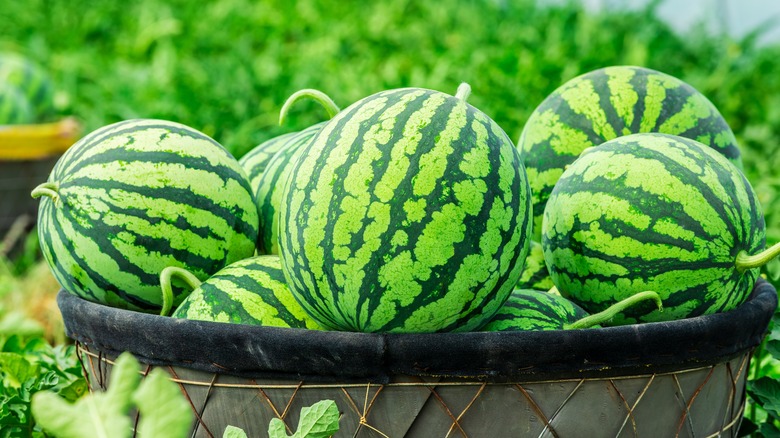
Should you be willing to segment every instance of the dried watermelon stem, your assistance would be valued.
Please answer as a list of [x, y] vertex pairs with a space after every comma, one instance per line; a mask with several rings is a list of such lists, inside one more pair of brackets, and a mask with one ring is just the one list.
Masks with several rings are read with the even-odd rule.
[[748, 255], [746, 251], [742, 251], [738, 254], [735, 262], [737, 269], [741, 272], [750, 269], [762, 267], [771, 260], [779, 255], [780, 255], [780, 242], [758, 254], [752, 256]]
[[168, 316], [171, 310], [173, 303], [173, 297], [172, 280], [174, 276], [182, 280], [193, 290], [200, 286], [201, 281], [191, 273], [185, 269], [171, 266], [163, 269], [160, 275], [160, 281], [162, 292], [163, 302], [160, 314], [162, 316]]
[[627, 308], [631, 307], [637, 303], [651, 299], [655, 301], [659, 311], [663, 311], [662, 301], [658, 293], [651, 291], [645, 291], [633, 295], [625, 299], [614, 304], [603, 311], [583, 318], [570, 324], [565, 324], [564, 329], [579, 329], [588, 328], [608, 322], [618, 314]]
[[279, 125], [283, 125], [286, 120], [289, 110], [294, 103], [303, 98], [310, 98], [314, 100], [324, 107], [327, 112], [330, 119], [340, 112], [339, 108], [331, 98], [321, 91], [314, 89], [302, 89], [292, 94], [285, 102], [280, 112]]

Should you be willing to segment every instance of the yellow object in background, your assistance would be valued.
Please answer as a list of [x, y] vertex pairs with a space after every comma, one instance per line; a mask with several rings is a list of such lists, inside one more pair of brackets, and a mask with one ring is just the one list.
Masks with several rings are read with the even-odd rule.
[[41, 158], [62, 153], [78, 140], [81, 130], [81, 126], [75, 118], [69, 117], [56, 122], [50, 123], [14, 125], [0, 125], [0, 160], [25, 160]]

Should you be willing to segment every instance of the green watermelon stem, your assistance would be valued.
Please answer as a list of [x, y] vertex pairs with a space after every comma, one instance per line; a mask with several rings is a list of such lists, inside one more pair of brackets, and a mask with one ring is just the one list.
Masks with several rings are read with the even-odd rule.
[[330, 119], [340, 112], [339, 108], [331, 98], [321, 91], [314, 89], [301, 89], [290, 96], [285, 102], [280, 112], [279, 123], [280, 127], [286, 121], [287, 115], [292, 105], [299, 100], [303, 98], [309, 98], [313, 99], [324, 107], [328, 114]]
[[663, 311], [662, 301], [658, 293], [651, 291], [645, 291], [633, 295], [612, 305], [603, 311], [583, 318], [572, 323], [564, 325], [564, 329], [579, 329], [588, 328], [608, 322], [619, 313], [628, 308], [640, 302], [650, 299], [655, 301], [660, 311]]
[[51, 198], [55, 203], [59, 200], [59, 184], [55, 182], [46, 182], [37, 186], [31, 193], [32, 198], [38, 198], [44, 196]]
[[465, 82], [464, 82], [459, 85], [459, 86], [456, 92], [456, 93], [455, 97], [465, 102], [467, 100], [471, 93], [471, 88], [469, 84]]
[[173, 303], [173, 296], [172, 281], [173, 277], [177, 277], [185, 282], [193, 290], [200, 286], [201, 281], [191, 273], [185, 269], [177, 267], [171, 266], [163, 269], [160, 275], [160, 281], [162, 292], [163, 302], [160, 314], [162, 316], [168, 316], [171, 310]]
[[744, 272], [746, 270], [761, 267], [779, 255], [780, 255], [780, 241], [774, 245], [758, 254], [752, 256], [748, 255], [746, 251], [741, 251], [737, 256], [735, 263], [737, 268], [740, 272]]

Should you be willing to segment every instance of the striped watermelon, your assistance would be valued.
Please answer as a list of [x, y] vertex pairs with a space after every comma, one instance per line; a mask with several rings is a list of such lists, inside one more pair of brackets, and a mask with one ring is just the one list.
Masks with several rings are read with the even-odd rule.
[[591, 328], [610, 322], [620, 313], [642, 301], [653, 300], [659, 311], [663, 310], [661, 304], [660, 297], [656, 292], [646, 291], [633, 295], [613, 305], [609, 308], [597, 314], [591, 315], [575, 303], [556, 293], [552, 293], [536, 290], [528, 290], [516, 289], [510, 296], [492, 320], [482, 328], [482, 331], [534, 331]]
[[323, 329], [311, 317], [307, 315], [292, 295], [287, 285], [282, 271], [279, 257], [275, 255], [263, 255], [240, 260], [227, 266], [202, 283], [181, 303], [172, 316], [177, 318], [279, 327], [303, 328], [319, 330]]
[[295, 133], [286, 133], [270, 139], [256, 146], [239, 159], [239, 163], [246, 173], [250, 183], [250, 187], [254, 189], [257, 185], [271, 158], [280, 150], [284, 147], [286, 143]]
[[[181, 267], [204, 279], [230, 263], [253, 255], [258, 231], [258, 215], [245, 173], [229, 152], [211, 138], [189, 127], [169, 121], [140, 119], [115, 123], [92, 132], [74, 145], [58, 160], [47, 181], [33, 192], [33, 197], [41, 197], [38, 226], [42, 252], [56, 278], [65, 290], [89, 300], [123, 308], [157, 312], [161, 306], [159, 273], [168, 266]], [[174, 301], [178, 304], [184, 297], [180, 289]]]
[[696, 141], [664, 134], [637, 134], [614, 139], [584, 152], [564, 173], [552, 191], [544, 213], [542, 240], [545, 260], [557, 289], [590, 312], [597, 312], [626, 297], [643, 290], [655, 290], [661, 295], [666, 312], [660, 313], [647, 306], [636, 306], [628, 316], [629, 320], [649, 321], [670, 320], [725, 311], [736, 307], [747, 298], [759, 273], [756, 262], [745, 256], [761, 253], [765, 245], [764, 218], [754, 192], [742, 173], [720, 153]]
[[572, 79], [556, 90], [538, 106], [527, 121], [517, 145], [527, 172], [531, 187], [534, 219], [534, 240], [540, 240], [541, 218], [550, 192], [567, 165], [571, 164], [584, 149], [621, 136], [635, 133], [658, 132], [683, 136], [708, 145], [722, 153], [741, 169], [741, 159], [734, 135], [724, 119], [708, 99], [688, 84], [671, 76], [647, 68], [628, 66], [617, 66], [600, 69]]
[[515, 286], [516, 289], [530, 289], [542, 291], [549, 291], [554, 285], [545, 264], [543, 252], [541, 244], [535, 241], [531, 241], [529, 254], [526, 259], [523, 271], [518, 282]]
[[278, 254], [278, 236], [279, 210], [285, 182], [289, 176], [291, 169], [297, 160], [303, 148], [323, 126], [324, 122], [311, 126], [291, 136], [286, 143], [284, 148], [279, 151], [269, 160], [266, 170], [253, 186], [260, 219], [260, 233], [257, 248], [259, 254]]
[[12, 85], [4, 83], [0, 83], [0, 125], [25, 124], [33, 123], [34, 119], [32, 108], [27, 98], [19, 89]]
[[0, 83], [6, 83], [14, 86], [21, 90], [29, 102], [33, 115], [40, 120], [47, 119], [53, 112], [54, 107], [53, 100], [53, 87], [51, 79], [47, 71], [40, 66], [23, 56], [13, 53], [0, 53]]
[[430, 90], [416, 88], [398, 89], [377, 93], [355, 103], [331, 119], [304, 148], [292, 171], [280, 208], [280, 255], [289, 286], [303, 307], [323, 325], [337, 330], [373, 332], [418, 332], [465, 331], [478, 328], [491, 318], [510, 294], [519, 277], [528, 250], [531, 221], [528, 183], [516, 149], [501, 128], [490, 118], [464, 101], [469, 89], [464, 84], [456, 97]]

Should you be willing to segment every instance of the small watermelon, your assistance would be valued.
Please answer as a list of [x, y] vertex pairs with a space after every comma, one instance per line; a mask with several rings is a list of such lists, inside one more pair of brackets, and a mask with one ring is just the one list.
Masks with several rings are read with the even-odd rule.
[[666, 312], [660, 313], [647, 306], [637, 306], [626, 314], [630, 321], [655, 321], [676, 319], [727, 311], [743, 303], [751, 291], [759, 273], [758, 264], [749, 256], [759, 254], [765, 248], [765, 225], [760, 205], [752, 188], [740, 170], [714, 149], [693, 140], [671, 135], [652, 133], [620, 137], [587, 150], [565, 171], [553, 190], [545, 209], [542, 230], [542, 244], [546, 263], [554, 283], [561, 294], [573, 300], [589, 312], [597, 312], [639, 291], [652, 290], [660, 293]]
[[51, 78], [47, 71], [24, 56], [14, 53], [0, 53], [0, 84], [4, 83], [12, 85], [20, 89], [29, 102], [33, 117], [42, 120], [49, 118], [54, 111], [53, 87]]
[[185, 319], [280, 327], [301, 328], [318, 330], [322, 329], [301, 307], [293, 297], [287, 285], [282, 271], [279, 257], [274, 255], [262, 255], [241, 260], [233, 263], [220, 270], [193, 290], [171, 316]]
[[662, 312], [660, 297], [656, 292], [648, 291], [633, 295], [625, 300], [615, 304], [601, 313], [592, 315], [573, 302], [557, 294], [536, 290], [526, 290], [516, 289], [510, 296], [504, 305], [488, 324], [483, 327], [481, 331], [531, 331], [576, 329], [597, 327], [601, 324], [609, 323], [619, 313], [645, 300], [653, 300], [658, 308]]
[[567, 165], [571, 164], [584, 149], [621, 136], [637, 133], [657, 132], [678, 135], [701, 142], [722, 153], [741, 169], [741, 157], [734, 135], [725, 120], [711, 102], [697, 90], [679, 79], [651, 69], [631, 66], [614, 66], [593, 71], [570, 80], [556, 90], [539, 105], [528, 119], [517, 145], [527, 172], [531, 187], [534, 219], [534, 240], [540, 240], [542, 214], [551, 190]]
[[[40, 197], [38, 228], [42, 252], [60, 285], [69, 292], [88, 300], [117, 307], [158, 313], [162, 305], [159, 287], [159, 274], [166, 266], [182, 267], [203, 280], [229, 263], [254, 255], [259, 219], [246, 175], [234, 157], [218, 143], [199, 131], [177, 123], [161, 120], [137, 119], [117, 123], [100, 128], [78, 141], [58, 160], [47, 181], [33, 191], [33, 197]], [[174, 301], [177, 305], [185, 297], [180, 289]]]
[[303, 307], [324, 326], [343, 331], [382, 332], [427, 332], [466, 331], [478, 328], [491, 318], [509, 296], [521, 273], [528, 250], [531, 221], [528, 183], [516, 149], [501, 128], [485, 114], [464, 101], [469, 89], [464, 84], [456, 97], [435, 91], [417, 88], [388, 90], [366, 97], [340, 112], [326, 124], [303, 149], [292, 170], [280, 207], [280, 255], [289, 287]]
[[12, 85], [4, 83], [0, 83], [0, 125], [29, 124], [34, 122], [33, 112], [30, 104], [26, 96], [19, 89]]
[[244, 155], [239, 159], [239, 163], [246, 173], [253, 191], [266, 168], [271, 157], [284, 147], [286, 143], [295, 133], [286, 133], [270, 139], [259, 144]]
[[530, 251], [526, 259], [523, 271], [515, 289], [530, 289], [542, 291], [547, 291], [554, 287], [554, 285], [545, 264], [543, 252], [541, 244], [535, 241], [530, 241]]

